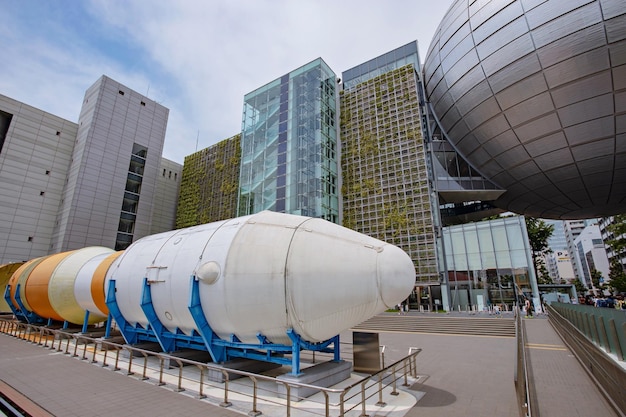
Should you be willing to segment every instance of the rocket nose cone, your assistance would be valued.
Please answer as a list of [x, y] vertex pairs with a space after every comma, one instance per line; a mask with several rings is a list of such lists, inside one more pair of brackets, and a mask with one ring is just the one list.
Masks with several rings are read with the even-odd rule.
[[378, 255], [378, 282], [380, 295], [382, 300], [386, 307], [390, 308], [405, 300], [409, 296], [413, 289], [415, 284], [415, 267], [410, 257], [400, 248], [393, 245], [385, 245], [382, 250]]

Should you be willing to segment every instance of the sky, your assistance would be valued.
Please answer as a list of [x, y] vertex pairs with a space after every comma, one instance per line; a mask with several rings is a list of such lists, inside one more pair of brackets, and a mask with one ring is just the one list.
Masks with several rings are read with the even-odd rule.
[[104, 74], [170, 109], [163, 157], [182, 164], [186, 156], [240, 132], [244, 95], [321, 56], [339, 78], [344, 71], [414, 40], [418, 41], [420, 58], [423, 62], [436, 29], [452, 0], [124, 0], [1, 0], [0, 37], [2, 45], [2, 62], [0, 66], [0, 93], [70, 121], [77, 122], [85, 91]]

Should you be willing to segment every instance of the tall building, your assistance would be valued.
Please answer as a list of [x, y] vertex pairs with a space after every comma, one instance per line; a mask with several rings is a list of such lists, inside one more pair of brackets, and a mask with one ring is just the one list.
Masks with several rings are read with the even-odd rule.
[[557, 284], [564, 283], [571, 283], [575, 280], [575, 276], [573, 268], [572, 260], [567, 250], [562, 249], [560, 250], [556, 250], [545, 255], [546, 265], [550, 278], [552, 278], [553, 282]]
[[549, 248], [553, 251], [563, 250], [567, 250], [568, 246], [565, 230], [564, 220], [541, 219], [547, 224], [553, 226], [553, 232], [551, 236], [547, 242]]
[[435, 228], [433, 210], [437, 210], [437, 201], [431, 201], [426, 143], [421, 127], [420, 104], [420, 69], [417, 42], [412, 42], [348, 70], [342, 73], [343, 89], [340, 93], [341, 149], [343, 225], [360, 232], [394, 244], [407, 252], [415, 263], [417, 284], [427, 290], [429, 285], [439, 285]]
[[239, 189], [240, 160], [241, 156], [240, 135], [236, 135], [212, 146], [199, 151], [185, 157], [178, 203], [176, 223], [176, 228], [180, 228], [237, 217], [237, 200]]
[[607, 255], [601, 235], [600, 229], [597, 224], [592, 224], [582, 229], [574, 241], [574, 245], [576, 249], [576, 254], [577, 262], [580, 266], [580, 279], [588, 288], [597, 289], [593, 281], [592, 276], [593, 270], [600, 274], [600, 284], [607, 282], [609, 278], [609, 263]]
[[567, 245], [567, 249], [572, 261], [572, 265], [575, 277], [582, 282], [586, 282], [585, 279], [580, 259], [577, 255], [578, 251], [576, 243], [575, 244], [576, 239], [580, 234], [588, 225], [592, 224], [592, 220], [582, 219], [584, 220], [568, 220], [563, 222]]
[[165, 135], [169, 110], [161, 105], [107, 77], [103, 76], [87, 90], [79, 119], [79, 125], [71, 163], [59, 210], [60, 214], [53, 235], [51, 251], [63, 251], [112, 242], [116, 250], [125, 249], [135, 238], [149, 235], [156, 183]]
[[[104, 246], [122, 250], [134, 240], [152, 233], [173, 228], [180, 165], [161, 158], [169, 110], [154, 101], [103, 75], [86, 93], [78, 123], [68, 121], [4, 96], [0, 96], [0, 232], [7, 238], [0, 241], [0, 263], [21, 261], [53, 253], [90, 246]], [[162, 169], [173, 172], [174, 179], [158, 175]]]
[[614, 239], [619, 236], [614, 236], [613, 232], [609, 230], [608, 226], [612, 224], [615, 220], [615, 216], [611, 216], [600, 219], [599, 224], [601, 235], [604, 242], [608, 258], [609, 258], [609, 264], [611, 265], [614, 259], [620, 264], [622, 265], [622, 268], [626, 268], [626, 253], [621, 255], [618, 254], [606, 243], [610, 240]]
[[319, 58], [245, 95], [241, 137], [241, 168], [239, 182], [239, 216], [266, 210], [323, 218], [339, 224], [339, 202], [336, 95], [336, 76], [323, 60]]
[[23, 261], [51, 253], [53, 233], [57, 222], [58, 210], [62, 200], [68, 172], [72, 163], [72, 155], [79, 125], [5, 96], [0, 96], [0, 236], [0, 263]]
[[150, 234], [154, 234], [172, 230], [176, 222], [177, 204], [181, 185], [182, 165], [162, 157], [157, 176], [156, 187], [153, 202], [153, 214], [151, 223]]

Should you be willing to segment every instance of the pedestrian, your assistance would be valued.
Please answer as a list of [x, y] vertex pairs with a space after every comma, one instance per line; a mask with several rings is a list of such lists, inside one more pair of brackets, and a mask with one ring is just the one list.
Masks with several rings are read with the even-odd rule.
[[531, 303], [529, 298], [526, 298], [525, 302], [526, 316], [528, 318], [532, 318], [532, 303]]

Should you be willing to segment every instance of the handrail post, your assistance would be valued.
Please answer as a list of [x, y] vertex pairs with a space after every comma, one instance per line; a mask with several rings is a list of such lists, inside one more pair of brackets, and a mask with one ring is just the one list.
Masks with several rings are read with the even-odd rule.
[[404, 360], [403, 361], [403, 367], [404, 381], [403, 386], [407, 387], [411, 385], [408, 383], [407, 366], [407, 360], [409, 360], [409, 369], [410, 367], [410, 359], [408, 358]]
[[97, 363], [96, 354], [96, 353], [98, 349], [98, 344], [96, 340], [94, 340], [94, 347], [93, 352], [92, 359], [91, 363]]
[[159, 379], [158, 386], [161, 386], [166, 385], [164, 381], [163, 383], [164, 364], [165, 359], [163, 356], [159, 355], [159, 363], [160, 361], [159, 370]]
[[383, 391], [382, 380], [382, 373], [379, 373], [378, 376], [378, 382], [379, 390], [378, 388], [379, 395], [379, 399], [376, 405], [380, 407], [383, 407], [387, 405], [383, 400], [383, 396], [382, 391]]
[[393, 389], [390, 395], [396, 396], [400, 394], [399, 393], [396, 388], [397, 388], [396, 383], [396, 366], [395, 364], [392, 368], [392, 377]]
[[207, 396], [203, 394], [204, 374], [205, 369], [206, 367], [202, 365], [198, 365], [196, 366], [200, 369], [200, 373], [199, 388], [198, 399], [203, 399]]
[[142, 378], [140, 379], [145, 380], [149, 379], [146, 375], [148, 359], [148, 354], [142, 351], [141, 352], [144, 357], [144, 361], [142, 377]]
[[179, 365], [179, 369], [178, 384], [176, 391], [179, 392], [185, 391], [186, 390], [182, 387], [182, 383], [183, 365], [181, 360], [175, 358], [175, 362]]
[[116, 350], [116, 356], [114, 368], [114, 369], [112, 370], [117, 371], [121, 369], [118, 367], [120, 351], [123, 350], [119, 348], [117, 349]]
[[229, 374], [225, 370], [221, 370], [222, 373], [224, 377], [224, 399], [222, 403], [220, 403], [220, 406], [225, 408], [229, 407], [233, 404], [232, 403], [228, 401], [228, 396]]
[[254, 376], [250, 376], [250, 378], [253, 382], [253, 408], [248, 414], [249, 416], [254, 417], [258, 416], [262, 414], [261, 412], [257, 410], [257, 380]]
[[127, 375], [132, 375], [135, 373], [133, 372], [132, 371], [133, 353], [132, 348], [128, 347], [126, 349], [128, 350], [129, 354], [129, 361], [128, 366]]
[[367, 413], [366, 415], [366, 403], [365, 390], [365, 386], [366, 382], [364, 380], [361, 384], [361, 401], [362, 407], [361, 405], [362, 411], [362, 415], [361, 413], [360, 417], [369, 417]]

